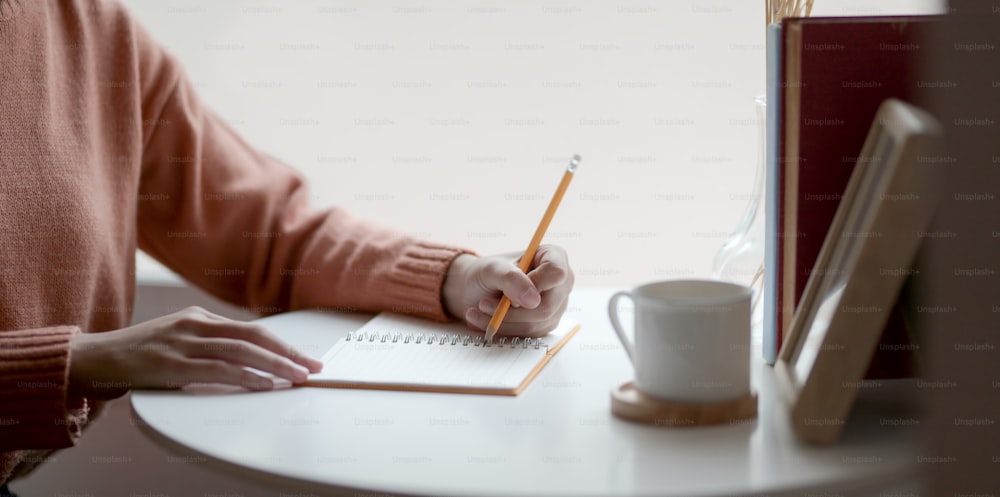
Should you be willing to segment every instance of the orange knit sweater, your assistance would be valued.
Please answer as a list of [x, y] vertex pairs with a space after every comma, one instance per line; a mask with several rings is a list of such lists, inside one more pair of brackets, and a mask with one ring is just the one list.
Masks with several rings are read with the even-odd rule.
[[343, 210], [309, 211], [305, 183], [293, 170], [249, 146], [200, 101], [176, 61], [116, 2], [83, 0], [0, 0], [0, 484], [36, 464], [47, 450], [73, 445], [95, 402], [67, 396], [69, 341], [75, 333], [101, 332], [129, 325], [134, 291], [134, 252], [140, 247], [192, 283], [225, 300], [267, 313], [310, 307], [343, 307], [367, 310], [398, 310], [445, 320], [440, 294], [445, 272], [460, 249], [423, 242], [356, 220]]

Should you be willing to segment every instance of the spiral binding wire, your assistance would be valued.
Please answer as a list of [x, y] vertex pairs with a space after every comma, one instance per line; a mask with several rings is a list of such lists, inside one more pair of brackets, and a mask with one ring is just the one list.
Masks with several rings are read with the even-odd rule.
[[526, 338], [514, 337], [510, 339], [503, 337], [492, 342], [487, 342], [483, 336], [461, 335], [444, 335], [413, 333], [406, 334], [389, 332], [349, 332], [346, 337], [346, 341], [377, 343], [392, 343], [438, 345], [485, 347], [515, 348], [519, 346], [524, 349], [531, 347], [535, 349], [544, 348], [548, 349], [548, 345], [539, 338]]

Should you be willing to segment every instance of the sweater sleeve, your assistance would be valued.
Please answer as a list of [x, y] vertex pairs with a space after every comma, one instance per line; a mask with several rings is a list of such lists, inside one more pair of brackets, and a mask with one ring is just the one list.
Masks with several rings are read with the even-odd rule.
[[46, 328], [9, 331], [0, 331], [0, 413], [0, 452], [15, 449], [61, 448], [71, 446], [79, 434], [80, 427], [69, 414], [67, 393], [70, 338], [80, 330], [72, 325]]
[[144, 142], [138, 206], [139, 246], [189, 281], [216, 296], [263, 315], [301, 308], [328, 308], [402, 312], [440, 320], [447, 319], [440, 295], [445, 273], [456, 255], [469, 251], [417, 239], [357, 219], [343, 209], [309, 210], [307, 188], [302, 177], [289, 167], [249, 146], [199, 100], [176, 60], [162, 50], [138, 27], [136, 31], [141, 78], [143, 138]]

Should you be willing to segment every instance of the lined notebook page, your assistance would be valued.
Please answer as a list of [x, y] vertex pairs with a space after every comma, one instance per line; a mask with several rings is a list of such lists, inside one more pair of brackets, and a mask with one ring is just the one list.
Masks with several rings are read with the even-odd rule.
[[566, 319], [550, 334], [537, 341], [507, 340], [505, 344], [495, 339], [493, 345], [485, 346], [481, 334], [470, 333], [462, 323], [440, 323], [401, 315], [382, 313], [345, 338], [340, 340], [323, 356], [324, 368], [322, 372], [310, 375], [308, 383], [317, 386], [445, 391], [476, 391], [513, 394], [540, 369], [577, 327], [575, 323]]

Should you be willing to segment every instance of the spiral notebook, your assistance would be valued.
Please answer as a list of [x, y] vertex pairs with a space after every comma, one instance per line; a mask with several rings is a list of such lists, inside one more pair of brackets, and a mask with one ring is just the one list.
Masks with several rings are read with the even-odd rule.
[[494, 338], [492, 343], [485, 342], [483, 335], [469, 332], [463, 323], [441, 323], [396, 314], [382, 313], [332, 346], [322, 358], [325, 367], [322, 372], [310, 375], [306, 385], [325, 387], [509, 395], [518, 395], [579, 328], [579, 324], [565, 316], [554, 331], [538, 340], [506, 337]]

